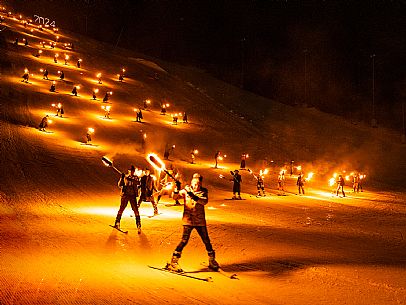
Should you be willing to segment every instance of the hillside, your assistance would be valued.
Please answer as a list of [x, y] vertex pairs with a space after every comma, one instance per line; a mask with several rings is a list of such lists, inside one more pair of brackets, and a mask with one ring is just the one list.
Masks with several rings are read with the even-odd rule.
[[[291, 107], [243, 91], [219, 81], [196, 69], [163, 62], [128, 50], [120, 49], [68, 32], [39, 29], [37, 25], [23, 24], [18, 15], [7, 16], [3, 11], [2, 36], [6, 43], [3, 51], [0, 84], [0, 258], [0, 304], [11, 304], [113, 304], [117, 303], [236, 304], [301, 304], [305, 303], [328, 304], [404, 304], [406, 300], [405, 263], [405, 184], [401, 173], [406, 169], [405, 150], [396, 134], [386, 129], [374, 129], [308, 108]], [[139, 168], [147, 167], [146, 153], [157, 152], [162, 158], [166, 144], [176, 146], [165, 165], [180, 171], [184, 185], [195, 171], [201, 173], [211, 198], [206, 208], [209, 232], [220, 263], [226, 272], [238, 273], [239, 280], [232, 280], [204, 269], [200, 263], [207, 260], [203, 245], [195, 231], [180, 262], [191, 275], [202, 277], [213, 276], [213, 283], [207, 283], [149, 269], [146, 265], [163, 266], [180, 240], [182, 208], [169, 206], [173, 200], [165, 196], [159, 204], [160, 215], [150, 218], [152, 211], [150, 203], [143, 203], [140, 209], [144, 233], [137, 235], [132, 210], [128, 206], [121, 223], [130, 233], [125, 235], [109, 227], [114, 221], [119, 205], [118, 175], [101, 162], [101, 156], [108, 156], [122, 172], [132, 164]], [[240, 167], [240, 155], [249, 152], [247, 167], [256, 172], [267, 167], [270, 173], [265, 179], [267, 197], [256, 198], [256, 181], [248, 171], [243, 171], [243, 201], [228, 201], [232, 194], [229, 171]], [[334, 171], [361, 171], [367, 175], [363, 193], [351, 193], [348, 185], [346, 198], [335, 197], [327, 183]], [[297, 171], [287, 177], [285, 193], [277, 192], [277, 174], [284, 165], [289, 170], [291, 159], [307, 173], [311, 171], [316, 174], [306, 187], [306, 196], [296, 196]], [[135, 122], [134, 108], [141, 108], [147, 98], [152, 102], [143, 112], [143, 122]], [[171, 114], [187, 111], [189, 123], [173, 124]], [[218, 169], [214, 169], [214, 154], [218, 149], [227, 156]], [[39, 123], [46, 114], [53, 120], [44, 133], [38, 130]], [[64, 117], [55, 117], [56, 109], [50, 105], [63, 103]], [[88, 127], [94, 128], [91, 144], [85, 142]], [[190, 164], [190, 152], [197, 148], [196, 164]], [[169, 103], [166, 115], [161, 115], [161, 102]], [[30, 70], [28, 83], [21, 81], [25, 69]], [[111, 107], [110, 118], [106, 118], [102, 105]], [[103, 103], [105, 92], [113, 92], [108, 101]], [[124, 67], [124, 79], [121, 83], [117, 77]], [[96, 100], [92, 98], [92, 89], [99, 89]], [[79, 86], [77, 97], [71, 93], [74, 86]], [[48, 81], [40, 69], [48, 69]], [[55, 80], [56, 92], [48, 90]], [[64, 71], [65, 79], [61, 80], [59, 71]], [[70, 56], [65, 65], [64, 55]], [[52, 49], [49, 42], [57, 42]]]

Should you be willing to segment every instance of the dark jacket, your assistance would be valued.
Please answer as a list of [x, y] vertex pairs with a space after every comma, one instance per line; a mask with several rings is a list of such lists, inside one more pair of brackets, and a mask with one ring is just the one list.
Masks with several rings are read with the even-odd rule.
[[138, 195], [138, 187], [140, 183], [139, 180], [138, 176], [132, 176], [128, 173], [124, 178], [124, 179], [120, 177], [120, 179], [117, 186], [121, 188], [121, 196], [133, 196], [137, 197]]
[[[205, 187], [200, 187], [198, 191], [193, 191], [193, 190], [189, 193], [184, 189], [180, 191], [178, 196], [184, 198], [184, 209], [183, 216], [182, 220], [184, 225], [197, 226], [206, 226], [205, 211], [204, 207], [208, 202], [208, 191]], [[179, 198], [175, 198], [175, 194], [173, 199], [177, 200]]]

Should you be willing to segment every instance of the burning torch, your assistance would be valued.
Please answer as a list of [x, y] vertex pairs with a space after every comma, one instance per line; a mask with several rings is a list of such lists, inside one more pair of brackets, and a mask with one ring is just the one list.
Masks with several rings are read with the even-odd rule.
[[110, 167], [114, 170], [119, 174], [120, 174], [121, 176], [122, 172], [116, 168], [113, 164], [113, 162], [105, 156], [102, 157], [102, 162], [103, 162], [105, 166]]
[[149, 153], [146, 158], [148, 162], [153, 168], [159, 172], [163, 171], [164, 172], [176, 182], [180, 183], [179, 182], [166, 168], [164, 162], [154, 153]]

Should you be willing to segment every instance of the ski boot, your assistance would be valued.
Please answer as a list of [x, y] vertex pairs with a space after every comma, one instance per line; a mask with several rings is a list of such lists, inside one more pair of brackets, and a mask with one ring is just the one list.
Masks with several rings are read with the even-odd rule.
[[165, 269], [167, 269], [167, 270], [180, 273], [183, 272], [183, 271], [178, 262], [180, 258], [181, 254], [181, 252], [174, 251], [173, 255], [171, 259], [171, 262], [166, 265]]
[[158, 214], [158, 210], [156, 206], [154, 208], [154, 216], [157, 216]]
[[218, 263], [215, 259], [215, 253], [214, 251], [210, 251], [209, 253], [208, 251], [209, 260], [209, 264], [208, 268], [214, 271], [218, 271], [220, 268], [219, 264]]
[[141, 234], [141, 222], [139, 214], [138, 216], [135, 216], [136, 220], [136, 224], [138, 232], [138, 234]]
[[114, 226], [114, 228], [118, 229], [119, 231], [120, 229], [120, 221], [118, 220], [116, 220]]

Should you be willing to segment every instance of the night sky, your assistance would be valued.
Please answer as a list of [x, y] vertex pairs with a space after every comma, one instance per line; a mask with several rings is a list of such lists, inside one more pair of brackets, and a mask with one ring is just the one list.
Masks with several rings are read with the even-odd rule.
[[251, 91], [287, 104], [315, 106], [321, 110], [341, 115], [353, 120], [369, 121], [371, 117], [372, 83], [372, 63], [371, 54], [375, 54], [375, 71], [377, 119], [380, 123], [401, 129], [401, 104], [406, 98], [405, 61], [406, 47], [406, 1], [234, 1], [133, 1], [129, 0], [113, 1], [69, 1], [65, 0], [51, 1], [10, 1], [16, 9], [29, 14], [37, 13], [55, 19], [58, 26], [114, 44], [165, 60], [198, 67], [223, 80]]

